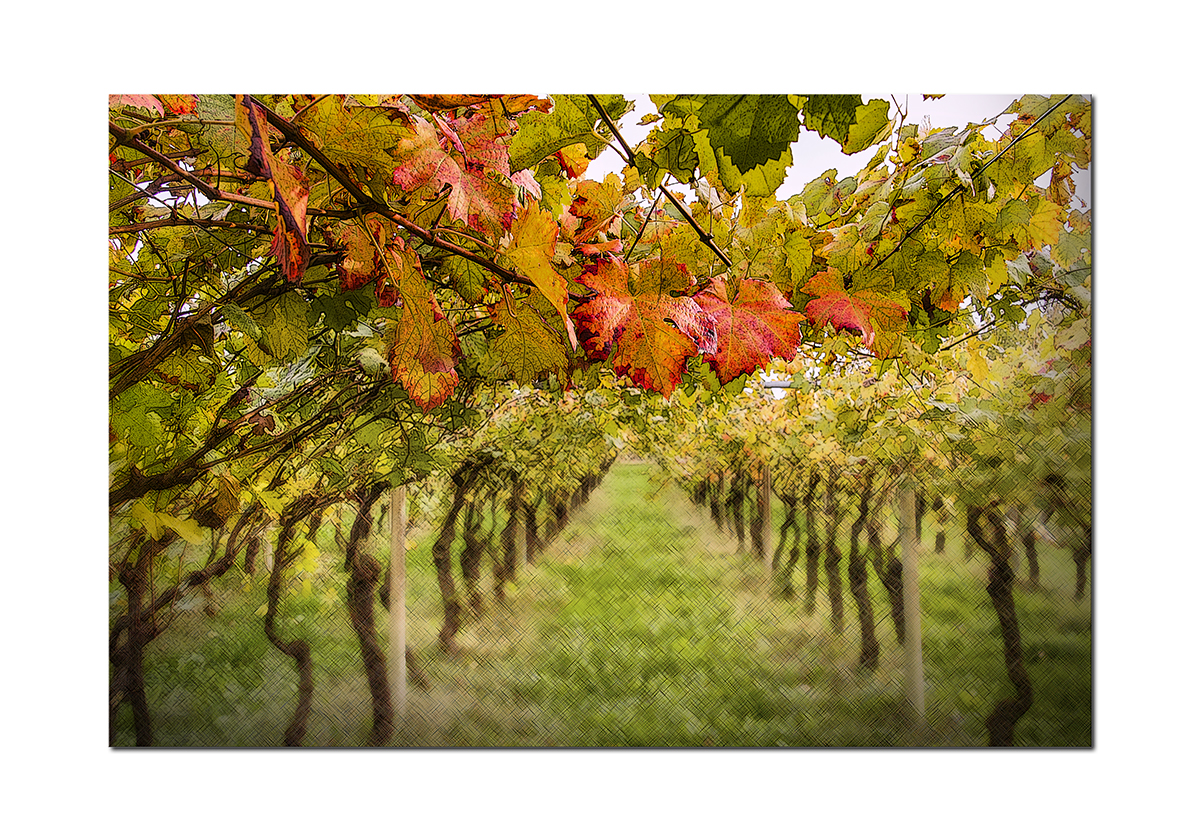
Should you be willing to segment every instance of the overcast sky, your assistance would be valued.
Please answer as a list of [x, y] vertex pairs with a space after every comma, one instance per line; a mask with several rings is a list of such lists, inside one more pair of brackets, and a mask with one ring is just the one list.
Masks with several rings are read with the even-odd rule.
[[[882, 98], [891, 102], [893, 98], [907, 110], [906, 123], [921, 126], [927, 117], [934, 128], [963, 127], [968, 123], [981, 123], [1003, 113], [1019, 94], [948, 94], [937, 100], [923, 100], [922, 94], [864, 94], [865, 99]], [[775, 195], [780, 198], [787, 198], [802, 191], [804, 186], [829, 169], [837, 169], [841, 178], [853, 175], [869, 162], [877, 147], [873, 147], [851, 156], [844, 155], [835, 140], [820, 137], [816, 132], [802, 129], [799, 138], [792, 148], [793, 163], [785, 180]], [[635, 107], [620, 120], [619, 127], [623, 136], [632, 147], [642, 140], [654, 126], [636, 124], [643, 115], [657, 112], [648, 94], [626, 94], [625, 98], [635, 100]], [[601, 181], [607, 173], [620, 171], [623, 165], [616, 152], [609, 147], [589, 167], [586, 177]], [[985, 129], [984, 134], [989, 139], [996, 140], [1014, 116], [1008, 115], [997, 121], [998, 128]], [[1076, 185], [1078, 193], [1090, 205], [1090, 179], [1078, 177]], [[889, 116], [895, 120], [897, 113], [894, 103]]]

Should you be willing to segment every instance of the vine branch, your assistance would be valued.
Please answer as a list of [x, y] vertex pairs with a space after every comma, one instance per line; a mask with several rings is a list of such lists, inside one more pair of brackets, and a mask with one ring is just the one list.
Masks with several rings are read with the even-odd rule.
[[279, 116], [252, 97], [246, 96], [247, 100], [260, 110], [265, 120], [275, 128], [288, 140], [294, 143], [313, 159], [358, 201], [366, 209], [388, 218], [429, 245], [451, 253], [482, 266], [506, 281], [537, 288], [533, 282], [516, 272], [502, 267], [494, 261], [446, 241], [394, 211], [385, 203], [370, 196], [306, 137], [295, 125]]
[[[882, 266], [889, 258], [895, 254], [910, 237], [916, 233], [951, 199], [965, 191], [965, 185], [959, 184], [936, 204], [933, 209], [914, 226], [908, 230], [894, 248], [874, 265], [872, 269]], [[1068, 94], [1037, 118], [1030, 126], [1003, 149], [986, 162], [975, 174], [973, 178], [978, 176], [995, 162], [1032, 131], [1035, 127], [1069, 99], [1072, 95]]]
[[[721, 250], [716, 244], [712, 236], [701, 228], [681, 201], [668, 190], [665, 185], [659, 184], [658, 189], [675, 207], [683, 216], [704, 243], [728, 267], [732, 267], [732, 261]], [[587, 98], [598, 112], [602, 120], [618, 141], [625, 152], [623, 158], [628, 166], [633, 166], [634, 154], [607, 113], [594, 95], [588, 93]]]
[[271, 229], [258, 225], [210, 219], [196, 219], [183, 217], [173, 214], [169, 217], [146, 222], [122, 226], [110, 227], [109, 236], [139, 232], [152, 229], [181, 225], [188, 225], [203, 228], [223, 228], [236, 229], [265, 234], [274, 233]]
[[120, 144], [144, 154], [172, 172], [179, 178], [194, 187], [210, 201], [220, 200], [268, 209], [275, 209], [275, 204], [269, 201], [242, 196], [220, 190], [179, 166], [167, 157], [136, 139], [135, 132], [128, 131], [109, 121], [109, 132]]

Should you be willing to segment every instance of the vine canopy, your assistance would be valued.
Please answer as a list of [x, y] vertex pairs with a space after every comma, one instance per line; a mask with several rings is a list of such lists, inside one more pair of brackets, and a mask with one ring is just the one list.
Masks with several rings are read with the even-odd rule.
[[[620, 95], [183, 95], [112, 95], [109, 104], [110, 431], [113, 505], [206, 480], [270, 482], [283, 462], [304, 450], [309, 464], [334, 460], [348, 441], [382, 447], [366, 457], [382, 473], [427, 468], [435, 440], [480, 422], [481, 394], [505, 382], [586, 388], [613, 374], [668, 397], [677, 389], [720, 388], [840, 332], [845, 355], [908, 361], [948, 346], [990, 321], [1022, 322], [1031, 306], [1049, 300], [1082, 314], [1090, 300], [1090, 215], [1075, 197], [1075, 181], [1090, 164], [1090, 102], [1082, 96], [1022, 96], [1008, 110], [1014, 118], [997, 141], [985, 135], [994, 118], [960, 128], [918, 128], [880, 99], [823, 95], [654, 95], [649, 136], [631, 148], [618, 126], [634, 104]], [[847, 154], [876, 148], [869, 165], [852, 177], [826, 173], [788, 199], [776, 198], [802, 130], [835, 140]], [[627, 164], [620, 173], [589, 179], [588, 165], [606, 146], [616, 149]]]

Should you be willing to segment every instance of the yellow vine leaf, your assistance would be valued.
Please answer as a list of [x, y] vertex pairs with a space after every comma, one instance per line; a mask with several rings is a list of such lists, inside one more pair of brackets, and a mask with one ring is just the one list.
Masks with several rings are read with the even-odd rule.
[[567, 312], [567, 281], [555, 271], [551, 264], [558, 235], [558, 226], [549, 212], [541, 210], [536, 205], [527, 205], [522, 207], [512, 227], [512, 245], [504, 255], [516, 271], [531, 280], [540, 292], [554, 307], [561, 317], [572, 347], [578, 347], [574, 326]]

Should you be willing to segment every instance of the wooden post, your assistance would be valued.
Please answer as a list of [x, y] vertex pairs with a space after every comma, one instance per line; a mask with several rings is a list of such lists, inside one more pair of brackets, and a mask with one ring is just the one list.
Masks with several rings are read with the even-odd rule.
[[761, 465], [758, 486], [758, 526], [761, 530], [759, 543], [762, 553], [760, 559], [762, 563], [766, 580], [770, 583], [772, 575], [771, 567], [773, 551], [772, 541], [771, 504], [772, 497], [771, 474], [769, 464], [764, 461]]
[[723, 532], [725, 529], [725, 514], [727, 497], [726, 486], [726, 476], [723, 471], [719, 477], [717, 487], [717, 498], [718, 502], [716, 507], [717, 513], [716, 524], [719, 530]]
[[920, 602], [918, 578], [918, 547], [916, 535], [916, 511], [915, 494], [911, 482], [906, 480], [900, 490], [899, 497], [900, 536], [902, 569], [902, 593], [905, 621], [905, 639], [904, 643], [905, 663], [905, 692], [913, 717], [913, 725], [920, 726], [924, 721], [925, 711]]
[[394, 712], [397, 721], [403, 721], [406, 709], [407, 678], [406, 667], [406, 551], [407, 507], [406, 486], [393, 487], [391, 498], [391, 556], [389, 582], [389, 661], [388, 673], [392, 681], [391, 690]]

